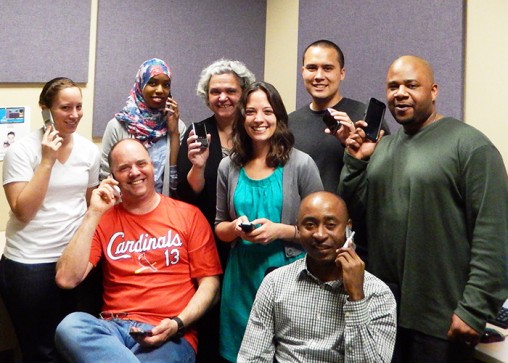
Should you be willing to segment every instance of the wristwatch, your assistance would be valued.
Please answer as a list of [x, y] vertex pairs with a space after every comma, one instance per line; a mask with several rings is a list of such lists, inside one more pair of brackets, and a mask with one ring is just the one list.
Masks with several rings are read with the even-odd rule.
[[177, 339], [182, 338], [185, 332], [185, 326], [183, 322], [179, 317], [176, 316], [172, 317], [169, 318], [177, 322], [178, 328], [177, 333], [172, 336], [172, 339]]

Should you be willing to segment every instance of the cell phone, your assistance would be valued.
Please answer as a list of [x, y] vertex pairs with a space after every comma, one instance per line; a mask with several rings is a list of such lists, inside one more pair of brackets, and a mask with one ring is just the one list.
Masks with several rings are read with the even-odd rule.
[[130, 330], [129, 333], [129, 335], [136, 338], [137, 337], [149, 337], [153, 335], [152, 331], [150, 330], [144, 330], [138, 331]]
[[201, 143], [201, 148], [205, 150], [208, 146], [207, 133], [206, 125], [203, 123], [193, 123], [192, 126], [194, 133], [194, 134], [198, 136], [197, 141]]
[[44, 131], [46, 131], [47, 127], [50, 126], [51, 126], [52, 130], [55, 130], [54, 120], [53, 119], [51, 112], [49, 108], [46, 108], [41, 111], [43, 119], [44, 125]]
[[242, 230], [247, 233], [248, 233], [254, 230], [254, 225], [252, 223], [248, 222], [249, 223], [240, 223], [239, 225]]
[[329, 109], [326, 109], [323, 115], [322, 119], [323, 121], [330, 131], [331, 135], [335, 135], [342, 125], [332, 116], [328, 110]]
[[386, 109], [386, 105], [382, 102], [374, 98], [370, 98], [365, 114], [364, 120], [368, 125], [364, 129], [367, 138], [372, 141], [377, 141], [384, 117], [384, 114]]
[[121, 191], [119, 187], [117, 186], [119, 185], [113, 185], [114, 194], [119, 200], [121, 197]]

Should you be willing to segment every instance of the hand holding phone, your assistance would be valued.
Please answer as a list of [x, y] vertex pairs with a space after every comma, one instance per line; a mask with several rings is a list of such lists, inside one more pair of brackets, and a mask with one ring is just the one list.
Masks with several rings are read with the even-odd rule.
[[342, 125], [334, 118], [331, 114], [328, 109], [326, 109], [323, 114], [322, 119], [323, 121], [330, 131], [330, 135], [335, 135]]
[[376, 142], [378, 138], [379, 132], [381, 128], [384, 117], [386, 106], [384, 103], [372, 97], [369, 101], [367, 109], [365, 113], [364, 121], [368, 124], [364, 129], [367, 138], [372, 141]]
[[208, 148], [207, 130], [205, 124], [200, 122], [201, 123], [193, 123], [192, 126], [194, 133], [197, 137], [197, 141], [201, 143], [201, 148], [204, 149]]
[[50, 110], [49, 108], [43, 108], [41, 112], [44, 124], [44, 130], [45, 132], [50, 125], [53, 132], [55, 129], [54, 121]]

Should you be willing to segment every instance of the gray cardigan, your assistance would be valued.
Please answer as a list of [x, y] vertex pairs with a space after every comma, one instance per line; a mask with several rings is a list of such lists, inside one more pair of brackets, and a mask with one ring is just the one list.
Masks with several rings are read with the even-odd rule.
[[[310, 193], [323, 190], [323, 187], [318, 169], [312, 158], [307, 154], [297, 149], [293, 148], [290, 153], [289, 159], [283, 169], [283, 203], [281, 219], [281, 223], [292, 225], [296, 224], [297, 214], [301, 200]], [[238, 181], [240, 167], [236, 164], [228, 156], [221, 161], [218, 169], [217, 186], [217, 201], [215, 225], [225, 221], [231, 221], [238, 218], [235, 211], [233, 200], [234, 195]], [[295, 256], [301, 253], [303, 249], [300, 245], [288, 241], [284, 241], [285, 251], [287, 257]]]

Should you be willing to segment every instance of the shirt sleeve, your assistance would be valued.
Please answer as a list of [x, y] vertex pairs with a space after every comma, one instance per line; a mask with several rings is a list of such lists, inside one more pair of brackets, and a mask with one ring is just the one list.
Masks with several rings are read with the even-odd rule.
[[189, 229], [191, 232], [188, 238], [188, 245], [190, 264], [190, 273], [192, 278], [196, 278], [210, 276], [214, 276], [222, 274], [222, 270], [218, 254], [214, 237], [211, 228], [203, 214], [195, 207], [193, 207], [194, 213], [192, 218], [189, 214], [189, 220], [192, 220]]
[[364, 216], [367, 197], [367, 176], [366, 174], [368, 163], [367, 161], [357, 159], [346, 152], [344, 154], [344, 165], [341, 174], [338, 189], [338, 194], [343, 198], [347, 205], [353, 221], [358, 220]]
[[221, 222], [231, 220], [228, 212], [228, 168], [230, 162], [231, 162], [229, 158], [224, 158], [219, 165], [217, 179], [217, 197], [215, 225], [219, 224]]
[[179, 199], [189, 202], [194, 200], [196, 196], [189, 183], [188, 184], [187, 175], [192, 167], [192, 163], [188, 160], [188, 146], [186, 141], [188, 137], [190, 132], [190, 128], [184, 132], [183, 140], [179, 149], [177, 164], [178, 175], [179, 175], [177, 187], [177, 192]]
[[29, 182], [33, 177], [35, 168], [33, 164], [38, 163], [36, 155], [31, 155], [28, 148], [20, 142], [21, 143], [14, 143], [7, 151], [4, 157], [3, 168], [3, 185], [15, 182]]
[[379, 288], [372, 292], [369, 297], [357, 302], [347, 301], [344, 307], [345, 320], [346, 324], [345, 331], [345, 362], [350, 363], [383, 362], [391, 362], [396, 338], [396, 304], [393, 295], [386, 285], [378, 281], [376, 285], [385, 287], [383, 289]]
[[101, 181], [105, 179], [109, 176], [110, 172], [108, 158], [109, 153], [112, 147], [119, 139], [118, 131], [118, 127], [122, 127], [116, 119], [113, 119], [108, 122], [102, 140], [102, 151], [100, 165], [100, 179]]
[[100, 153], [97, 147], [94, 146], [93, 150], [94, 152], [94, 156], [89, 175], [89, 179], [88, 186], [89, 188], [97, 186], [99, 183], [100, 161]]
[[274, 338], [274, 328], [273, 309], [274, 297], [273, 280], [267, 275], [259, 288], [253, 305], [237, 359], [238, 363], [246, 362], [259, 363], [270, 363], [274, 362], [275, 351]]
[[306, 154], [303, 155], [305, 156], [300, 166], [300, 169], [298, 181], [301, 198], [302, 199], [306, 196], [314, 192], [323, 190], [323, 186], [318, 168], [316, 164], [312, 158]]
[[502, 157], [493, 145], [486, 145], [474, 150], [466, 161], [461, 180], [462, 184], [461, 188], [465, 196], [465, 211], [471, 237], [471, 253], [469, 278], [455, 313], [472, 328], [479, 332], [483, 330], [486, 320], [490, 317], [494, 317], [508, 294], [507, 279], [508, 281], [506, 256], [508, 256], [507, 246], [508, 226], [508, 180]]

